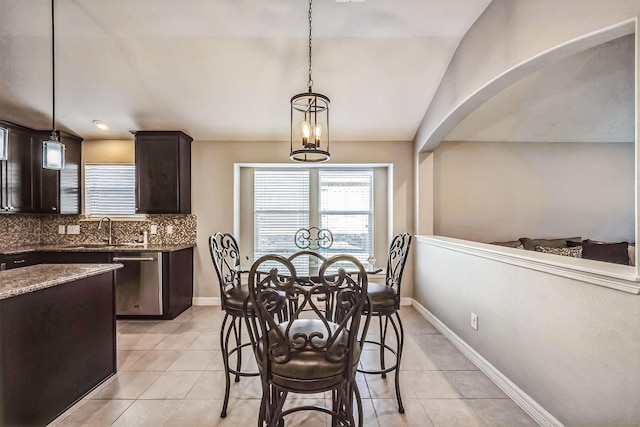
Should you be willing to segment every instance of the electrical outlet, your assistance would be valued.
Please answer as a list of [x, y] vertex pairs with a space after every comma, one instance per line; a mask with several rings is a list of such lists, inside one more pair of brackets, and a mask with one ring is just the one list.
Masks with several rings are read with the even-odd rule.
[[78, 225], [68, 225], [67, 228], [67, 234], [74, 235], [80, 234], [80, 226]]
[[150, 225], [150, 234], [157, 234], [157, 225]]
[[478, 330], [478, 315], [474, 313], [471, 313], [471, 327], [476, 330]]
[[66, 235], [66, 226], [64, 225], [59, 225], [58, 228], [58, 234], [64, 235], [65, 233]]
[[167, 235], [173, 234], [173, 227], [172, 225], [168, 225], [167, 227], [166, 225], [166, 234], [169, 234]]

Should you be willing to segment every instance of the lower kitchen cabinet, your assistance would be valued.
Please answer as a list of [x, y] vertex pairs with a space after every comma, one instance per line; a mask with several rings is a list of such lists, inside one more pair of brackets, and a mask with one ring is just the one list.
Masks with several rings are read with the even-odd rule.
[[117, 365], [116, 348], [116, 328], [114, 310], [114, 286], [113, 271], [0, 300], [0, 426], [45, 426], [99, 384], [116, 372]]
[[155, 254], [145, 253], [116, 253], [111, 261], [123, 263], [124, 267], [116, 272], [116, 314], [119, 319], [173, 319], [192, 305], [193, 293], [193, 248], [187, 248], [182, 250]]
[[56, 264], [83, 263], [111, 263], [111, 253], [107, 252], [41, 252], [39, 255], [39, 263]]
[[6, 270], [16, 268], [25, 267], [31, 265], [37, 264], [39, 260], [39, 253], [29, 252], [27, 253], [8, 255], [0, 255], [0, 270]]
[[163, 296], [163, 319], [173, 319], [192, 305], [193, 295], [193, 248], [188, 248], [179, 251], [162, 253], [164, 258], [163, 267], [164, 289]]
[[[38, 263], [105, 263], [118, 262], [123, 264], [124, 268], [115, 271], [116, 295], [116, 314], [119, 319], [173, 319], [192, 305], [193, 293], [193, 248], [186, 248], [178, 251], [158, 252], [155, 262], [159, 264], [162, 271], [155, 275], [149, 273], [156, 267], [147, 265], [141, 266], [142, 260], [149, 257], [143, 252], [45, 252], [39, 253]], [[139, 305], [142, 312], [146, 313], [149, 306], [149, 301], [157, 296], [159, 309], [153, 314], [135, 314], [135, 306]], [[153, 278], [154, 284], [148, 283]], [[147, 295], [150, 291], [154, 295]]]

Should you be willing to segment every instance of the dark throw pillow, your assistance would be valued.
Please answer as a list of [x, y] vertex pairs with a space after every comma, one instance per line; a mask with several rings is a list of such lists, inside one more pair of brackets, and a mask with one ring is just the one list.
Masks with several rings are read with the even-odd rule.
[[605, 243], [597, 244], [599, 243], [582, 242], [582, 258], [587, 259], [629, 265], [628, 244], [627, 242], [613, 243]]

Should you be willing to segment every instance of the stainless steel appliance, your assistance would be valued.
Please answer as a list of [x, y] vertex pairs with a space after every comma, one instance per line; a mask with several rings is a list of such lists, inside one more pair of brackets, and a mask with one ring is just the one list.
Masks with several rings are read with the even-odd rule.
[[163, 286], [162, 279], [162, 252], [125, 252], [113, 254], [112, 262], [123, 263], [124, 267], [115, 271], [116, 293], [116, 315], [163, 315], [162, 302], [163, 297], [162, 290]]

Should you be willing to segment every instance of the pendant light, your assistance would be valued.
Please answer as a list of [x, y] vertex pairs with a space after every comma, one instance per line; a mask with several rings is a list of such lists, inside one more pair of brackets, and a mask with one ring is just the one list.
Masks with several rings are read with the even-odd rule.
[[8, 158], [8, 136], [7, 129], [3, 128], [0, 128], [0, 161], [9, 159]]
[[309, 26], [308, 75], [308, 91], [291, 97], [291, 148], [290, 159], [299, 162], [322, 162], [330, 159], [329, 146], [329, 109], [330, 101], [328, 97], [319, 93], [314, 93], [312, 87], [313, 83], [312, 78], [312, 0], [310, 0], [308, 15]]
[[42, 151], [43, 155], [42, 164], [43, 168], [47, 169], [60, 170], [64, 168], [65, 162], [65, 145], [60, 142], [55, 127], [55, 30], [54, 7], [54, 0], [51, 0], [51, 17], [52, 39], [52, 133], [50, 139], [43, 142]]

